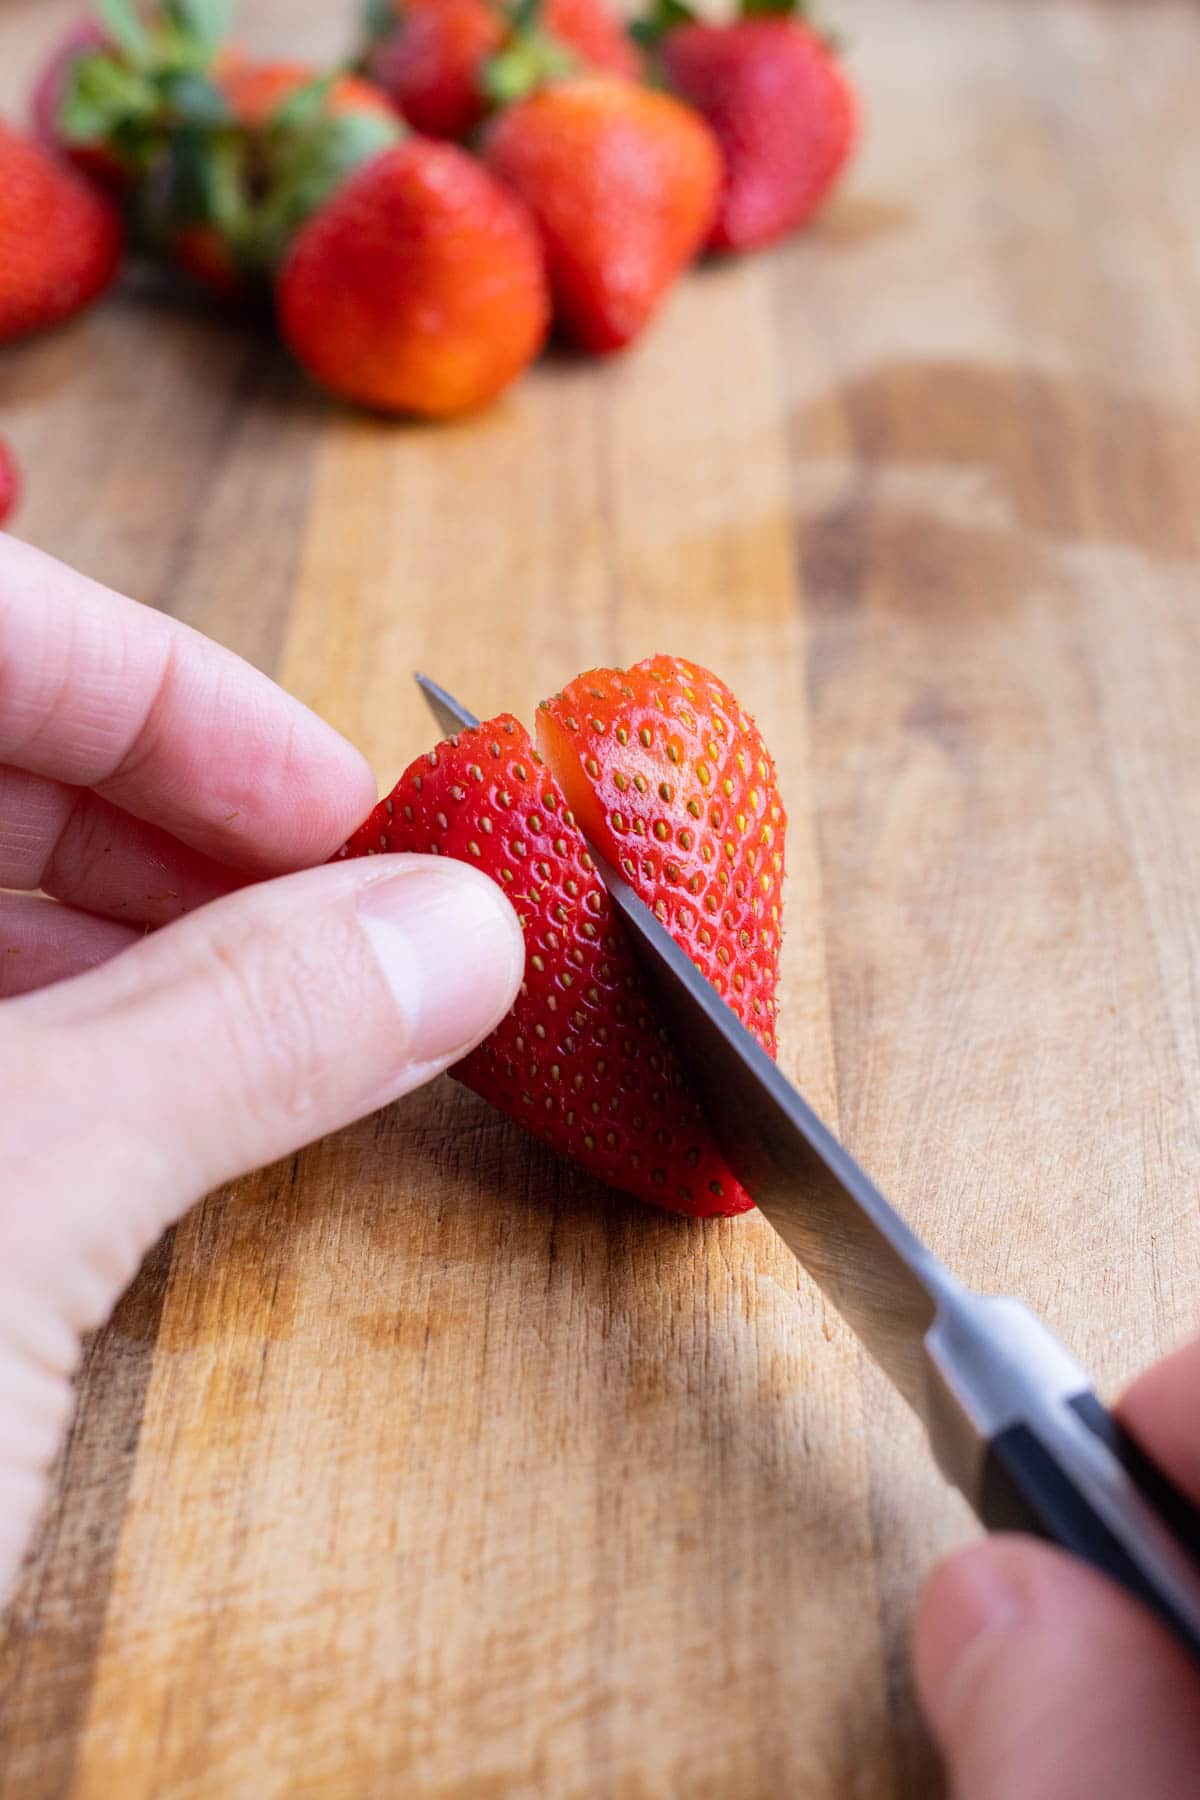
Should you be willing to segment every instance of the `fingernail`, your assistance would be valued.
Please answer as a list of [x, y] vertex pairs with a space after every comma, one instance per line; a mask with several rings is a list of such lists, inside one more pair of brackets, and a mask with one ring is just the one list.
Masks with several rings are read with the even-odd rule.
[[493, 883], [468, 868], [435, 869], [422, 862], [362, 890], [358, 903], [359, 917], [411, 1030], [410, 1059], [420, 1065], [453, 1061], [493, 1028], [513, 1004], [521, 977], [524, 949], [519, 925], [506, 898]]
[[922, 1703], [938, 1736], [944, 1735], [978, 1666], [999, 1636], [1011, 1628], [1020, 1615], [1020, 1597], [989, 1544], [983, 1543], [959, 1554], [936, 1570], [926, 1590], [919, 1613], [916, 1646], [916, 1670]]

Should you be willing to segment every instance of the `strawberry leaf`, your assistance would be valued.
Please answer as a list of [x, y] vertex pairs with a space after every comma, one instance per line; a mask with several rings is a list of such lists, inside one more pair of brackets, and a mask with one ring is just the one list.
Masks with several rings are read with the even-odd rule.
[[169, 107], [173, 119], [180, 124], [202, 129], [220, 126], [229, 121], [229, 111], [227, 101], [218, 87], [203, 74], [192, 70], [185, 70], [168, 77], [162, 84], [163, 96]]
[[510, 33], [514, 36], [522, 36], [533, 32], [540, 23], [541, 13], [541, 0], [516, 0], [510, 9]]
[[212, 189], [213, 167], [212, 146], [207, 133], [184, 129], [173, 133], [169, 155], [169, 204], [165, 214], [173, 225], [182, 222], [209, 222], [212, 216]]
[[241, 147], [234, 137], [211, 143], [204, 170], [204, 222], [212, 224], [235, 250], [241, 245], [249, 226], [249, 209], [246, 197]]
[[290, 119], [285, 127], [277, 115], [270, 152], [272, 161], [271, 198], [260, 208], [252, 227], [253, 243], [248, 247], [255, 265], [272, 270], [279, 265], [296, 231], [318, 210], [357, 167], [399, 142], [405, 132], [401, 122], [364, 111], [343, 113], [320, 119], [315, 127], [292, 132]]
[[109, 137], [119, 128], [146, 121], [153, 117], [158, 103], [155, 87], [149, 79], [118, 58], [105, 52], [78, 58], [70, 69], [67, 86], [59, 110], [59, 125], [65, 138], [75, 143], [92, 143]]
[[508, 46], [485, 62], [479, 80], [480, 89], [485, 98], [497, 106], [511, 104], [526, 97], [547, 83], [573, 73], [579, 65], [573, 53], [548, 34], [534, 30], [524, 34], [517, 32]]
[[398, 23], [397, 13], [391, 0], [365, 0], [363, 15], [364, 28], [367, 38], [372, 41], [379, 40], [389, 35]]
[[669, 31], [681, 25], [694, 23], [697, 15], [683, 0], [654, 0], [654, 3], [643, 17], [631, 22], [628, 28], [630, 36], [645, 49], [653, 49]]
[[95, 0], [95, 9], [112, 42], [136, 62], [144, 61], [148, 51], [148, 38], [135, 9], [134, 0]]
[[329, 94], [338, 77], [336, 72], [329, 72], [318, 76], [297, 88], [278, 105], [271, 117], [271, 124], [290, 130], [304, 130], [318, 125], [325, 113]]
[[169, 20], [181, 31], [193, 39], [207, 52], [215, 51], [229, 32], [233, 12], [232, 0], [164, 0], [163, 9]]

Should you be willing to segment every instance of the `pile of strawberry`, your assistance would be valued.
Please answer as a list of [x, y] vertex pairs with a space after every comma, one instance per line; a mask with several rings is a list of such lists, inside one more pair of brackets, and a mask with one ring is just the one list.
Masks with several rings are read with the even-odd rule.
[[729, 24], [698, 23], [679, 0], [653, 0], [653, 12], [626, 29], [606, 0], [368, 0], [364, 41], [353, 72], [251, 62], [228, 38], [230, 0], [94, 0], [94, 12], [59, 46], [32, 97], [36, 143], [0, 126], [0, 342], [78, 311], [113, 279], [122, 241], [167, 259], [225, 297], [272, 302], [282, 335], [306, 369], [329, 390], [372, 408], [432, 417], [462, 415], [491, 401], [537, 356], [551, 327], [585, 352], [614, 352], [639, 336], [685, 269], [704, 251], [744, 251], [770, 242], [805, 222], [831, 189], [854, 146], [857, 105], [832, 47], [801, 16], [804, 0], [741, 0], [744, 16]]

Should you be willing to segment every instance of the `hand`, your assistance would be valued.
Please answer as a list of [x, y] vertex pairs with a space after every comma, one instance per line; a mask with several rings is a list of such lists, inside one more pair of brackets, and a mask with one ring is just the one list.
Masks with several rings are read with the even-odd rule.
[[[917, 1687], [948, 1761], [955, 1800], [1193, 1800], [1200, 1792], [1200, 1667], [1153, 1616], [1118, 1588], [1066, 1554], [1020, 1537], [997, 1537], [973, 1547], [939, 1568], [927, 1588], [918, 1617], [915, 1648]], [[1117, 1409], [1124, 1423], [1183, 1490], [1200, 1499], [1200, 1347], [1200, 1340], [1142, 1375]]]
[[0, 1600], [9, 1586], [43, 1498], [46, 1472], [67, 1423], [79, 1335], [102, 1322], [159, 1233], [205, 1191], [385, 1104], [446, 1067], [482, 1038], [514, 1002], [524, 947], [515, 915], [497, 887], [469, 867], [432, 858], [385, 856], [321, 866], [374, 804], [375, 788], [365, 761], [327, 726], [238, 659], [166, 617], [113, 594], [7, 537], [0, 540]]

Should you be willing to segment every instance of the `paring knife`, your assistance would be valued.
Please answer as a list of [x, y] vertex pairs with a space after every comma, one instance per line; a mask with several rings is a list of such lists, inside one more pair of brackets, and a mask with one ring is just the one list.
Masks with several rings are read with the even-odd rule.
[[[1158, 1468], [1100, 1401], [1085, 1371], [1032, 1312], [1016, 1299], [977, 1294], [963, 1287], [911, 1230], [601, 852], [589, 843], [596, 865], [706, 1107], [706, 1114], [728, 1162], [771, 1225], [810, 1273], [925, 1426], [938, 1464], [988, 1529], [1033, 1531], [1096, 1567], [1149, 1605], [1200, 1660], [1200, 1510]], [[480, 722], [437, 683], [416, 677], [437, 722], [449, 735]]]

